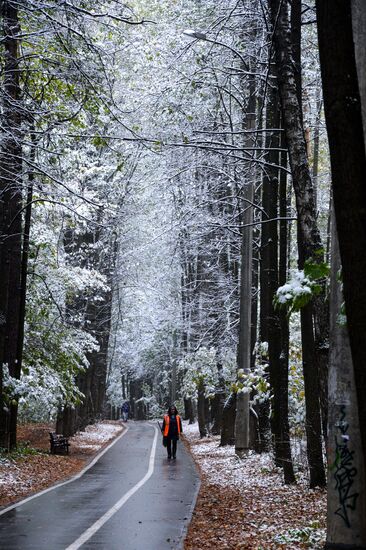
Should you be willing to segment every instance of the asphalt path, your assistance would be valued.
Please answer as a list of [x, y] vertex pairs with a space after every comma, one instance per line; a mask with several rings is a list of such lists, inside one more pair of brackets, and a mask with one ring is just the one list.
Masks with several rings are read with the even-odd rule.
[[47, 491], [34, 498], [27, 499], [12, 508], [0, 512], [0, 550], [75, 550], [81, 549], [116, 550], [169, 550], [182, 548], [184, 534], [190, 519], [199, 486], [199, 478], [193, 462], [182, 443], [178, 443], [177, 460], [167, 460], [166, 452], [161, 443], [161, 434], [154, 425], [147, 422], [128, 422], [128, 428], [81, 477]]

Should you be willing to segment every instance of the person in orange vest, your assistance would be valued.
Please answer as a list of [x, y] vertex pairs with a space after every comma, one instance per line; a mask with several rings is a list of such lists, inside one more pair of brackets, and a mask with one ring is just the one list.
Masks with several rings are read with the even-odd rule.
[[182, 424], [181, 419], [175, 406], [173, 405], [169, 407], [166, 415], [164, 415], [162, 430], [163, 435], [167, 444], [166, 447], [167, 449], [168, 459], [176, 459], [177, 441], [179, 440], [179, 436], [182, 432]]

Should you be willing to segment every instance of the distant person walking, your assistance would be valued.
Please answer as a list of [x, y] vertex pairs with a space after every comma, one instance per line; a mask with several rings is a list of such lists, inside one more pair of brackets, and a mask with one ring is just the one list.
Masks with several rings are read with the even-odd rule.
[[177, 441], [179, 440], [179, 436], [182, 432], [182, 424], [181, 419], [175, 406], [170, 406], [166, 415], [164, 415], [162, 430], [163, 435], [166, 439], [168, 459], [176, 459]]
[[126, 422], [128, 421], [130, 406], [129, 408], [129, 403], [126, 401], [122, 406], [122, 419], [125, 423]]

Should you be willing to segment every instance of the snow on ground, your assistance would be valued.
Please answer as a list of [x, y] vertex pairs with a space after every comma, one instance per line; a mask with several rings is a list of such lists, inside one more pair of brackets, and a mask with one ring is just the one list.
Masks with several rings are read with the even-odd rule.
[[272, 456], [268, 453], [264, 453], [260, 455], [250, 451], [247, 457], [242, 460], [239, 459], [235, 453], [234, 446], [219, 447], [220, 436], [213, 436], [209, 438], [200, 439], [196, 423], [195, 425], [186, 425], [185, 434], [191, 445], [191, 450], [194, 456], [198, 459], [201, 469], [207, 476], [208, 482], [235, 488], [253, 487], [253, 482], [257, 487], [266, 486], [274, 482], [282, 485], [282, 477], [281, 470], [273, 465]]
[[106, 422], [88, 426], [84, 432], [79, 432], [73, 437], [69, 438], [70, 444], [70, 456], [50, 455], [48, 451], [49, 447], [49, 437], [48, 432], [52, 430], [52, 426], [37, 428], [38, 425], [31, 425], [34, 433], [40, 433], [33, 446], [31, 441], [30, 447], [35, 446], [41, 452], [16, 453], [8, 458], [4, 456], [0, 457], [0, 507], [5, 506], [19, 499], [41, 490], [53, 484], [77, 473], [82, 469], [90, 458], [112, 439], [116, 437], [123, 429], [120, 424]]
[[[238, 528], [243, 530], [237, 542], [238, 546], [234, 544], [229, 548], [264, 548], [268, 549], [277, 548], [295, 549], [306, 548], [321, 548], [324, 541], [325, 531], [325, 490], [309, 490], [304, 476], [298, 476], [298, 483], [294, 485], [284, 485], [282, 471], [274, 465], [272, 457], [269, 453], [257, 454], [251, 452], [242, 460], [237, 457], [233, 446], [219, 447], [220, 437], [215, 435], [200, 440], [197, 424], [191, 425], [185, 424], [183, 430], [191, 451], [202, 472], [204, 498], [201, 504], [202, 514], [198, 509], [197, 516], [202, 521], [206, 521], [207, 512], [212, 508], [205, 502], [215, 494], [220, 495], [227, 494], [229, 499], [230, 492], [242, 501], [238, 513], [243, 515], [237, 518]], [[199, 538], [195, 539], [195, 524], [193, 520], [190, 534], [191, 538], [186, 548], [194, 548]], [[250, 532], [254, 546], [250, 543], [240, 544]], [[233, 522], [235, 513], [233, 508], [231, 518]], [[213, 538], [223, 534], [214, 532]], [[216, 499], [213, 508], [218, 508]], [[201, 548], [209, 548], [210, 540], [207, 545]], [[208, 524], [207, 531], [211, 528]]]
[[85, 431], [81, 432], [77, 432], [77, 434], [70, 439], [71, 446], [75, 445], [79, 448], [84, 449], [98, 450], [102, 445], [115, 437], [119, 433], [123, 430], [120, 425], [105, 423], [95, 423], [97, 424], [90, 425], [86, 427]]

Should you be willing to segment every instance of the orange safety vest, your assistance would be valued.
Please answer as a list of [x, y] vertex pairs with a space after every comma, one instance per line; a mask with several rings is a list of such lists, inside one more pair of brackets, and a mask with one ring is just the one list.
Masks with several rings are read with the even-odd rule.
[[[165, 437], [168, 436], [169, 431], [169, 427], [170, 419], [169, 415], [165, 415], [164, 418], [164, 430], [163, 434]], [[180, 416], [178, 415], [176, 415], [177, 424], [178, 430], [178, 434], [182, 433], [181, 432], [181, 423]]]

